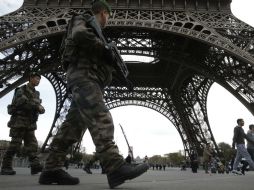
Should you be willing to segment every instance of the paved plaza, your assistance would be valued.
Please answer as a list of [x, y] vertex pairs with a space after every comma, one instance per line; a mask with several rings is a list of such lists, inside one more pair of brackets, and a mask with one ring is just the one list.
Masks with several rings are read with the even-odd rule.
[[[177, 168], [167, 168], [166, 171], [162, 171], [150, 170], [143, 175], [133, 180], [128, 181], [115, 189], [130, 190], [249, 190], [253, 189], [254, 179], [254, 172], [247, 172], [245, 176], [236, 176], [232, 174], [214, 174], [210, 175], [203, 172], [205, 171], [200, 171], [196, 174], [191, 173], [190, 169], [187, 169], [187, 171], [181, 171]], [[72, 175], [80, 178], [80, 184], [74, 186], [52, 185], [39, 185], [38, 182], [39, 175], [31, 176], [29, 168], [14, 168], [18, 173], [14, 176], [6, 176], [0, 175], [0, 190], [18, 190], [22, 189], [27, 190], [86, 190], [98, 190], [109, 189], [107, 181], [106, 175], [100, 174], [100, 170], [92, 170], [94, 174], [90, 175], [85, 173], [83, 170], [71, 168], [67, 171]]]

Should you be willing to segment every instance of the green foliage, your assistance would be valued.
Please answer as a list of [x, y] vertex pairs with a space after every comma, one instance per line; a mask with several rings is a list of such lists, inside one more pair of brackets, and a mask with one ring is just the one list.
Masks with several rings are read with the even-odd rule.
[[73, 156], [70, 160], [71, 163], [77, 163], [81, 162], [82, 158], [83, 158], [83, 154], [79, 152], [77, 152], [73, 154]]
[[83, 158], [82, 159], [84, 163], [88, 163], [93, 157], [95, 155], [87, 154], [83, 154]]
[[181, 166], [181, 164], [184, 160], [185, 159], [183, 155], [180, 154], [182, 153], [177, 152], [175, 153], [169, 153], [168, 156], [171, 163], [175, 166]]
[[159, 155], [156, 155], [152, 156], [152, 157], [148, 159], [149, 163], [154, 163], [163, 164], [161, 163], [162, 161], [162, 157]]
[[226, 161], [224, 162], [227, 162], [231, 160], [233, 153], [234, 155], [234, 150], [232, 149], [230, 145], [224, 142], [222, 142], [218, 144], [218, 147], [222, 155], [224, 160]]
[[182, 161], [186, 160], [185, 159], [183, 155], [179, 152], [175, 152], [177, 153], [170, 153], [165, 155], [165, 157], [159, 156], [161, 155], [156, 155], [149, 158], [149, 163], [154, 164], [160, 164], [164, 165], [164, 164], [177, 167], [181, 165]]

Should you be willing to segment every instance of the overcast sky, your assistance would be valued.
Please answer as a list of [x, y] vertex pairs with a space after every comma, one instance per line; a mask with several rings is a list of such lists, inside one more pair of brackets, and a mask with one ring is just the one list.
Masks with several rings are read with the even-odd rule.
[[[118, 124], [121, 123], [124, 129], [130, 144], [134, 150], [134, 156], [139, 156], [143, 157], [146, 155], [150, 156], [155, 155], [162, 155], [171, 152], [175, 152], [183, 149], [182, 141], [177, 131], [171, 123], [162, 115], [150, 109], [136, 106], [126, 106], [111, 110], [115, 125], [115, 140], [119, 147], [121, 153], [126, 156], [128, 151], [127, 146], [120, 128]], [[236, 124], [236, 119], [241, 117], [245, 119], [245, 130], [246, 132], [249, 124], [254, 123], [253, 118], [249, 111], [235, 98], [229, 93], [217, 84], [214, 84], [211, 89], [208, 96], [208, 115], [210, 124], [214, 135], [217, 142], [226, 142], [230, 144], [232, 143], [233, 128]], [[40, 115], [38, 123], [38, 129], [36, 132], [37, 139], [42, 143], [45, 139], [51, 126], [55, 110], [55, 95], [53, 89], [47, 80], [42, 79], [40, 86], [36, 88], [40, 91], [46, 111], [45, 115]], [[231, 7], [234, 15], [245, 22], [253, 26], [254, 26], [254, 15], [253, 10], [254, 4], [254, 0], [233, 0]], [[12, 91], [10, 94], [0, 99], [0, 116], [1, 120], [0, 133], [0, 139], [11, 140], [8, 136], [9, 130], [6, 125], [9, 119], [9, 115], [7, 113], [6, 107], [11, 101], [13, 93]], [[23, 0], [0, 0], [0, 15], [6, 14], [15, 10], [22, 5]], [[94, 146], [91, 140], [90, 133], [85, 134], [82, 144], [86, 147], [87, 153], [92, 153], [94, 150]]]

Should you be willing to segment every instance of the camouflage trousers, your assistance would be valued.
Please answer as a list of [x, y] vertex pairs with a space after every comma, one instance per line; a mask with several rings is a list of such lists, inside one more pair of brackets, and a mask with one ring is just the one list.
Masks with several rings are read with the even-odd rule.
[[25, 128], [11, 128], [10, 131], [10, 137], [12, 137], [11, 141], [7, 150], [4, 155], [2, 163], [2, 168], [12, 168], [12, 164], [13, 158], [15, 154], [20, 153], [21, 149], [22, 141], [24, 141], [24, 154], [28, 156], [31, 166], [39, 165], [40, 164], [39, 161], [37, 154], [38, 154], [38, 144], [34, 131], [28, 130]]
[[52, 170], [59, 169], [63, 167], [65, 158], [71, 145], [79, 141], [83, 133], [88, 129], [91, 135], [96, 148], [96, 154], [99, 158], [100, 162], [104, 167], [106, 172], [109, 173], [120, 167], [124, 163], [124, 159], [119, 153], [118, 147], [115, 144], [113, 140], [114, 138], [114, 128], [113, 121], [111, 115], [104, 102], [103, 97], [102, 91], [99, 85], [95, 82], [90, 81], [86, 81], [78, 85], [72, 87], [72, 102], [69, 110], [65, 120], [55, 136], [52, 141], [50, 148], [50, 152], [48, 157], [46, 161], [45, 170]]

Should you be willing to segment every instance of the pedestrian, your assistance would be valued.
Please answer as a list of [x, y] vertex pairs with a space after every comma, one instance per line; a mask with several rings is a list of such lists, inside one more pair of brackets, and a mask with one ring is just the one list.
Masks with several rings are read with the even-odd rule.
[[91, 135], [96, 148], [96, 153], [99, 158], [101, 163], [105, 170], [110, 188], [113, 188], [146, 172], [149, 165], [145, 163], [137, 165], [126, 163], [124, 159], [119, 153], [118, 147], [114, 142], [114, 127], [112, 117], [103, 100], [103, 93], [104, 87], [110, 84], [112, 79], [112, 72], [115, 70], [111, 63], [114, 58], [112, 53], [98, 37], [95, 33], [94, 28], [89, 24], [89, 20], [95, 18], [95, 22], [103, 29], [106, 25], [111, 13], [111, 9], [105, 0], [97, 0], [93, 2], [91, 10], [86, 12], [81, 15], [74, 15], [71, 20], [68, 29], [65, 48], [63, 55], [63, 59], [67, 60], [68, 64], [65, 64], [68, 90], [72, 93], [72, 100], [71, 105], [65, 120], [50, 144], [49, 153], [45, 164], [45, 168], [40, 176], [39, 181], [40, 184], [49, 184], [74, 185], [79, 183], [79, 178], [70, 175], [62, 169], [65, 156], [70, 146], [78, 141], [84, 130], [88, 129]]
[[64, 164], [65, 169], [68, 170], [69, 168], [69, 163], [70, 161], [68, 157], [66, 155], [66, 158]]
[[[251, 157], [254, 162], [254, 143], [250, 141], [247, 141], [247, 150]], [[247, 133], [247, 137], [253, 141], [254, 141], [254, 126], [252, 123], [250, 126], [249, 124], [249, 129]]]
[[86, 163], [83, 169], [87, 174], [92, 174], [92, 171], [89, 169], [93, 166], [91, 165], [94, 165], [95, 162], [99, 160], [99, 158], [96, 154], [96, 152], [94, 156], [93, 154], [93, 156], [88, 163]]
[[43, 114], [45, 111], [44, 107], [41, 104], [40, 93], [34, 88], [39, 85], [41, 77], [38, 73], [32, 72], [29, 77], [29, 82], [22, 86], [15, 89], [14, 95], [11, 104], [7, 106], [8, 114], [11, 114], [10, 120], [7, 125], [10, 129], [9, 135], [11, 138], [8, 148], [3, 157], [1, 172], [2, 175], [14, 175], [17, 173], [13, 169], [12, 164], [14, 155], [18, 153], [21, 147], [23, 140], [24, 142], [24, 146], [25, 154], [27, 154], [30, 163], [32, 175], [36, 174], [42, 171], [42, 166], [39, 161], [38, 154], [38, 143], [35, 135], [35, 131], [37, 127], [36, 121], [37, 122], [39, 114]]
[[125, 161], [128, 163], [131, 163], [132, 162], [132, 158], [130, 154], [128, 154], [126, 158], [125, 157]]
[[147, 154], [144, 159], [144, 163], [148, 163], [149, 161]]
[[198, 165], [198, 157], [197, 153], [193, 150], [193, 152], [192, 150], [190, 156], [190, 160], [191, 168], [193, 173], [197, 173]]
[[205, 172], [206, 173], [208, 174], [209, 173], [208, 169], [211, 161], [212, 155], [212, 150], [209, 143], [205, 145], [203, 152], [203, 161]]
[[244, 120], [242, 119], [237, 119], [237, 125], [234, 129], [234, 133], [232, 147], [234, 150], [236, 145], [237, 151], [236, 156], [234, 161], [232, 173], [236, 174], [241, 175], [241, 173], [237, 171], [237, 168], [243, 157], [244, 159], [245, 157], [245, 161], [248, 162], [249, 165], [252, 170], [254, 169], [254, 163], [250, 155], [245, 147], [245, 139], [252, 142], [253, 143], [252, 139], [249, 138], [245, 133], [243, 129], [244, 124]]

